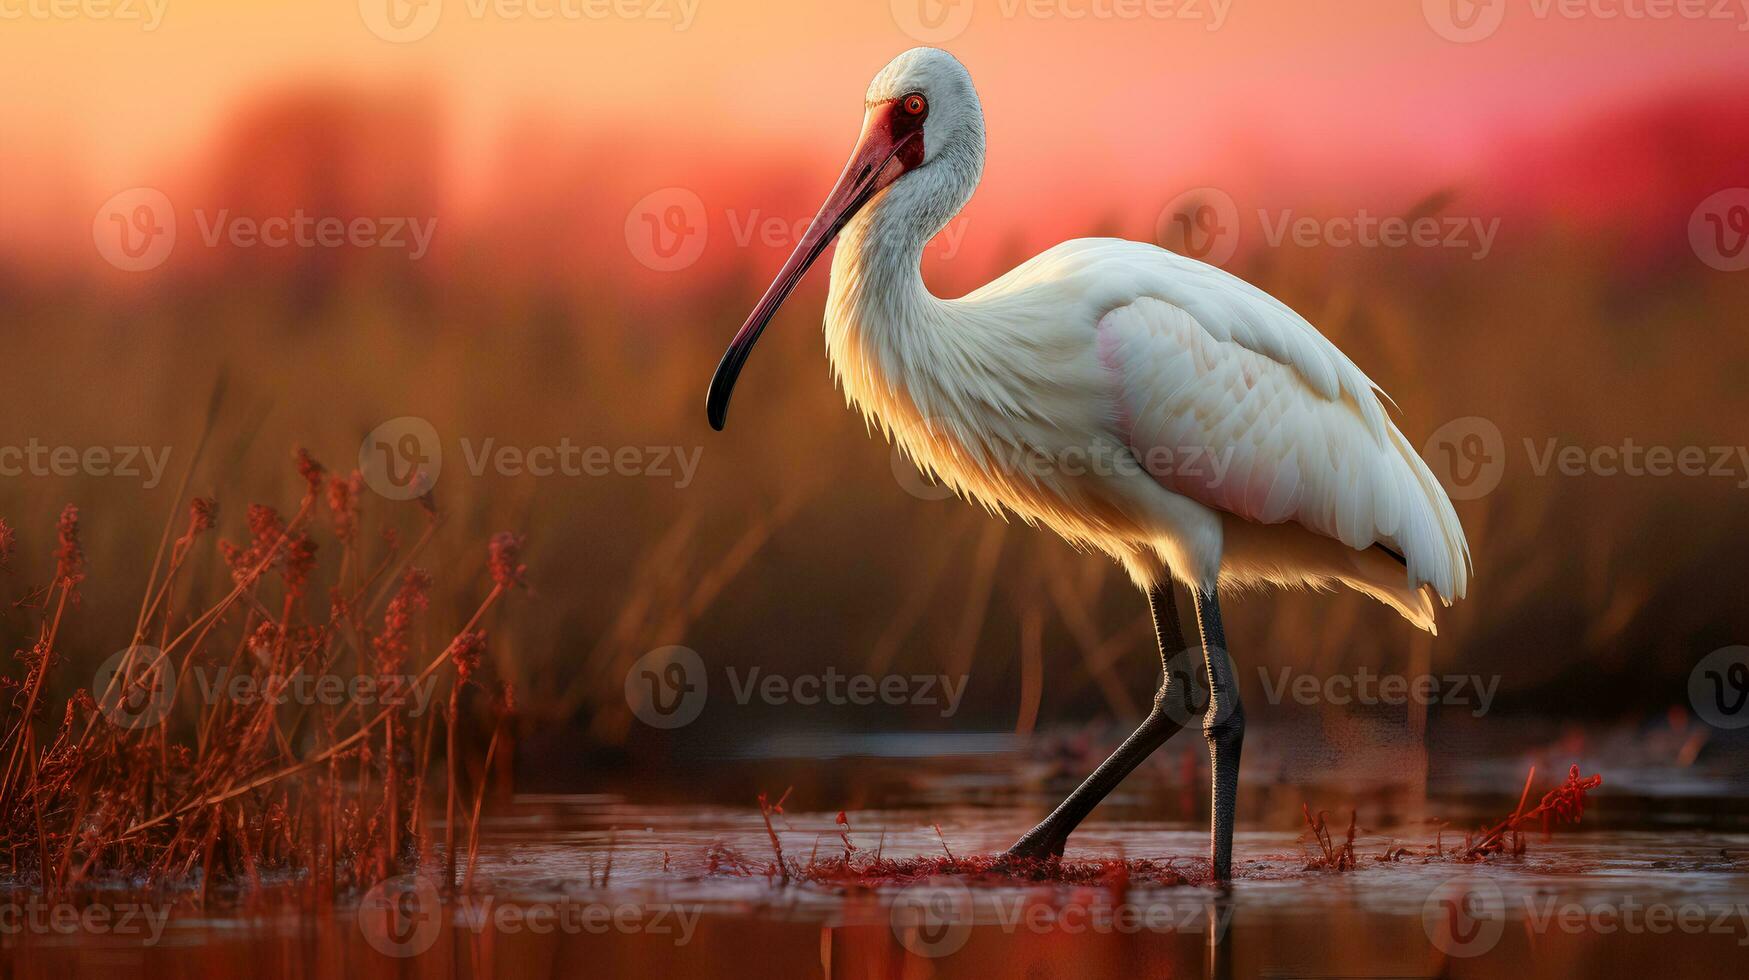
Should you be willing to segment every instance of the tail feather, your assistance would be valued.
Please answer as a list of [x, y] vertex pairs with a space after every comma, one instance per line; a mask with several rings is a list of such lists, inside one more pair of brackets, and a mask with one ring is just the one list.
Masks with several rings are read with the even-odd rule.
[[1391, 539], [1408, 567], [1408, 582], [1411, 587], [1428, 586], [1445, 606], [1465, 596], [1473, 566], [1469, 545], [1449, 497], [1428, 466], [1394, 424], [1388, 429], [1392, 444], [1413, 485], [1404, 488], [1408, 512], [1402, 516], [1398, 533]]

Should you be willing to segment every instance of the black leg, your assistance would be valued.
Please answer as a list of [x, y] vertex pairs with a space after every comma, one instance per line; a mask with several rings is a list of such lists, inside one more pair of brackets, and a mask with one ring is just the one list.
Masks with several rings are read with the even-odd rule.
[[1162, 663], [1162, 680], [1149, 713], [1134, 733], [1046, 818], [1006, 852], [1013, 857], [1042, 858], [1062, 855], [1068, 836], [1103, 799], [1149, 755], [1185, 726], [1186, 712], [1172, 698], [1189, 700], [1191, 684], [1173, 685], [1171, 657], [1185, 650], [1185, 642], [1170, 582], [1151, 589], [1148, 594]]
[[1212, 779], [1211, 821], [1211, 858], [1215, 881], [1230, 882], [1232, 845], [1240, 760], [1245, 724], [1243, 709], [1231, 659], [1228, 654], [1216, 591], [1193, 590], [1208, 676], [1209, 700], [1203, 722], [1203, 731], [1210, 748]]

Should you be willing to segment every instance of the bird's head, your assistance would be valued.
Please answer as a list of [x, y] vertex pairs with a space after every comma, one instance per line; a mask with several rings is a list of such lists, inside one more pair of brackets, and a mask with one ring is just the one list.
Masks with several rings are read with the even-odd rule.
[[[759, 335], [813, 263], [851, 219], [898, 183], [908, 188], [924, 173], [936, 174], [942, 187], [971, 189], [981, 172], [984, 149], [983, 113], [968, 72], [953, 56], [939, 49], [920, 47], [903, 52], [876, 74], [866, 93], [863, 127], [848, 164], [797, 246], [729, 346], [713, 378], [707, 400], [708, 421], [717, 431], [723, 428], [733, 386]], [[933, 235], [965, 201], [943, 199], [927, 200], [920, 219]]]

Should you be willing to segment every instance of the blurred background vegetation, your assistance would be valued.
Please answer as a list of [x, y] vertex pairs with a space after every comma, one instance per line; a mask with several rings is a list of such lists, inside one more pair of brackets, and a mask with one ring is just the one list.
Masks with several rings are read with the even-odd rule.
[[[302, 446], [337, 472], [356, 467], [363, 434], [391, 417], [422, 416], [440, 433], [446, 461], [433, 493], [445, 521], [423, 562], [436, 576], [431, 632], [449, 634], [477, 601], [488, 535], [505, 527], [526, 534], [531, 591], [491, 637], [496, 672], [516, 685], [525, 764], [534, 783], [576, 784], [632, 760], [734, 745], [786, 731], [1009, 731], [1124, 723], [1146, 706], [1158, 672], [1143, 601], [1110, 563], [952, 500], [920, 500], [895, 473], [895, 458], [833, 390], [817, 332], [826, 275], [816, 273], [786, 307], [747, 374], [728, 433], [707, 430], [702, 397], [715, 361], [784, 249], [738, 246], [727, 223], [753, 212], [805, 216], [833, 174], [777, 164], [751, 164], [733, 193], [712, 194], [712, 241], [700, 263], [666, 274], [638, 266], [620, 227], [646, 188], [622, 168], [604, 183], [578, 177], [615, 158], [613, 134], [561, 130], [505, 146], [516, 173], [463, 205], [444, 173], [445, 122], [430, 105], [358, 88], [302, 83], [242, 98], [195, 156], [159, 183], [177, 205], [181, 238], [172, 262], [138, 275], [8, 238], [0, 278], [7, 361], [0, 399], [6, 444], [172, 447], [162, 485], [106, 476], [0, 478], [0, 514], [17, 530], [17, 553], [1, 574], [0, 634], [12, 650], [29, 644], [18, 601], [51, 572], [55, 516], [70, 501], [82, 510], [90, 579], [64, 645], [89, 657], [55, 674], [64, 695], [126, 641], [155, 546], [220, 379], [224, 402], [189, 489], [220, 500], [220, 533], [238, 539], [248, 502], [295, 505], [290, 454]], [[1457, 504], [1477, 558], [1473, 589], [1430, 641], [1361, 596], [1246, 595], [1227, 614], [1248, 700], [1264, 703], [1255, 667], [1349, 673], [1361, 668], [1499, 675], [1493, 718], [1529, 720], [1549, 739], [1565, 726], [1674, 725], [1696, 659], [1749, 635], [1743, 473], [1705, 478], [1538, 475], [1525, 444], [1735, 446], [1746, 443], [1749, 277], [1709, 269], [1688, 244], [1689, 215], [1712, 192], [1749, 182], [1740, 150], [1749, 136], [1740, 87], [1704, 85], [1603, 107], [1451, 181], [1431, 178], [1413, 195], [1283, 177], [1241, 196], [1241, 215], [1264, 208], [1316, 215], [1436, 213], [1500, 221], [1493, 250], [1268, 246], [1252, 219], [1229, 268], [1302, 311], [1403, 405], [1402, 429], [1418, 443], [1448, 420], [1481, 415], [1503, 433], [1507, 465], [1494, 493]], [[712, 668], [969, 675], [957, 717], [930, 706], [808, 710], [714, 701], [693, 727], [656, 733], [633, 719], [622, 692], [631, 661], [665, 643], [695, 648]], [[245, 249], [203, 244], [195, 211], [265, 218], [301, 210], [311, 214], [436, 216], [434, 248], [419, 262], [385, 248]], [[518, 446], [668, 447], [701, 454], [697, 477], [472, 475], [460, 440]], [[1033, 250], [1023, 212], [980, 212], [965, 230], [978, 247], [929, 258], [928, 277], [947, 293], [987, 280]], [[1057, 219], [1093, 233], [1154, 239], [1160, 208], [1183, 188], [1165, 185], [1144, 201]], [[1341, 709], [1286, 705], [1252, 712], [1296, 715], [1341, 742]], [[410, 534], [425, 521], [415, 502], [376, 507], [392, 526]], [[1460, 727], [1467, 712], [1434, 710]]]

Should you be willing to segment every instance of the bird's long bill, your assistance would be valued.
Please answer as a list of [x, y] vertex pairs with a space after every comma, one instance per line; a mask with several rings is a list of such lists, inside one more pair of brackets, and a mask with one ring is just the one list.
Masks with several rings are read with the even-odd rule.
[[707, 416], [713, 429], [722, 431], [734, 384], [764, 328], [821, 253], [849, 220], [878, 192], [904, 172], [905, 166], [898, 156], [908, 143], [922, 137], [919, 129], [895, 139], [892, 116], [896, 105], [885, 103], [870, 108], [859, 141], [840, 178], [792, 253], [731, 342], [714, 375], [707, 398]]

